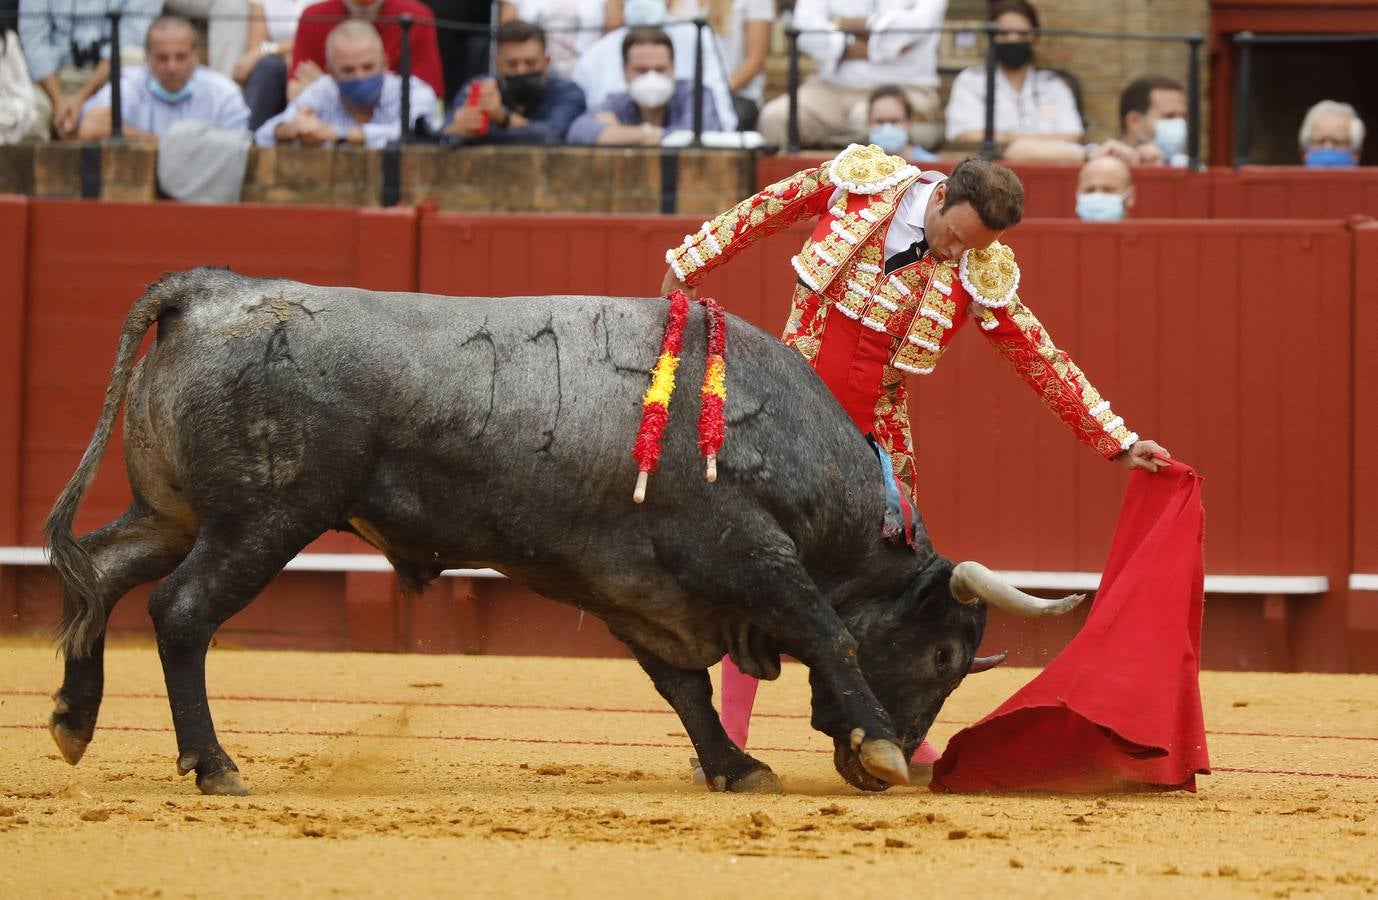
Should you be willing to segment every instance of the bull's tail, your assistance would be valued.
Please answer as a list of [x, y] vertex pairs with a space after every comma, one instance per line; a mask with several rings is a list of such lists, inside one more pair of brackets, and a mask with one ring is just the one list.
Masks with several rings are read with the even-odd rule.
[[57, 638], [61, 652], [69, 658], [88, 656], [103, 630], [100, 583], [101, 574], [90, 556], [72, 535], [72, 524], [81, 501], [93, 481], [110, 438], [121, 402], [129, 383], [137, 352], [147, 331], [163, 312], [181, 306], [190, 286], [187, 272], [164, 278], [151, 286], [132, 307], [121, 330], [116, 359], [95, 431], [74, 473], [58, 497], [43, 526], [50, 561], [59, 574], [63, 595], [63, 610]]

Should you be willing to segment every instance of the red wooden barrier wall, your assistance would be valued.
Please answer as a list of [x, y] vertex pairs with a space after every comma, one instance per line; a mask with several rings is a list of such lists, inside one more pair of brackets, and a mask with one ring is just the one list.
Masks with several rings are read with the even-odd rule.
[[[1248, 166], [1240, 169], [1214, 168], [1195, 173], [1166, 167], [1135, 167], [1134, 172], [1136, 201], [1131, 213], [1132, 219], [1187, 218], [1343, 219], [1355, 213], [1378, 217], [1378, 168], [1330, 169], [1308, 169], [1301, 167]], [[1011, 164], [1025, 185], [1025, 214], [1027, 218], [1074, 218], [1078, 165]], [[758, 163], [757, 183], [761, 188], [820, 161], [816, 157], [763, 157]], [[950, 172], [952, 162], [939, 162], [932, 167]]]
[[[1214, 574], [1327, 575], [1334, 589], [1326, 600], [1295, 600], [1290, 657], [1299, 668], [1338, 670], [1374, 650], [1378, 619], [1370, 599], [1344, 590], [1352, 556], [1378, 567], [1370, 547], [1378, 524], [1353, 496], [1373, 495], [1378, 427], [1374, 401], [1375, 230], [1320, 222], [1165, 222], [1099, 226], [1044, 221], [1028, 223], [1008, 236], [1024, 267], [1024, 298], [1132, 425], [1198, 466], [1207, 478], [1208, 570]], [[24, 302], [0, 303], [0, 334], [24, 334], [0, 360], [0, 427], [0, 452], [19, 456], [20, 496], [8, 503], [0, 477], [0, 524], [17, 519], [18, 543], [37, 544], [39, 523], [88, 440], [108, 374], [119, 324], [144, 285], [165, 270], [212, 262], [312, 281], [459, 294], [604, 293], [646, 296], [658, 291], [665, 250], [698, 221], [663, 217], [416, 216], [409, 211], [0, 202], [0, 243], [10, 255], [0, 277]], [[1125, 475], [1080, 447], [969, 329], [934, 376], [912, 380], [922, 508], [941, 551], [1003, 568], [1096, 571], [1102, 564]], [[387, 575], [291, 573], [227, 627], [227, 639], [263, 643], [297, 631], [306, 645], [503, 652], [538, 650], [551, 633], [583, 653], [613, 648], [601, 626], [568, 609], [542, 604], [510, 585], [444, 579], [440, 592], [402, 602]], [[705, 291], [774, 334], [782, 324], [793, 274], [786, 262], [804, 233], [800, 227], [765, 242], [711, 277]], [[1225, 668], [1269, 666], [1258, 597], [1216, 597], [1208, 606], [1206, 664]], [[1076, 624], [994, 622], [990, 633], [1027, 661], [1048, 658]], [[109, 457], [77, 525], [83, 531], [117, 516], [127, 499], [118, 448]], [[52, 586], [34, 569], [1, 594], [30, 623], [52, 614]], [[116, 611], [116, 627], [146, 622], [138, 597]], [[336, 535], [313, 549], [358, 550], [358, 544]]]
[[[1378, 221], [1355, 224], [1354, 278], [1355, 288], [1353, 331], [1354, 339], [1354, 547], [1352, 571], [1378, 579]], [[1378, 672], [1378, 589], [1351, 591], [1349, 617], [1350, 655], [1354, 670]]]

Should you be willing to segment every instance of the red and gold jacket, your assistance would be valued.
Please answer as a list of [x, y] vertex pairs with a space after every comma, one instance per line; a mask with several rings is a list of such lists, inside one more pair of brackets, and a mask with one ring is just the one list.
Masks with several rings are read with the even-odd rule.
[[895, 383], [900, 373], [930, 374], [957, 331], [970, 318], [1047, 405], [1087, 444], [1104, 457], [1111, 458], [1138, 440], [1067, 355], [1053, 344], [1044, 327], [1017, 297], [1020, 274], [1012, 249], [997, 242], [984, 250], [968, 250], [956, 261], [935, 262], [930, 256], [884, 275], [885, 236], [904, 192], [918, 182], [942, 179], [939, 173], [925, 173], [875, 146], [852, 145], [832, 160], [770, 186], [708, 222], [665, 255], [676, 276], [691, 287], [742, 250], [804, 218], [821, 217], [812, 236], [791, 262], [800, 280], [783, 340], [803, 353], [860, 425], [885, 383]]

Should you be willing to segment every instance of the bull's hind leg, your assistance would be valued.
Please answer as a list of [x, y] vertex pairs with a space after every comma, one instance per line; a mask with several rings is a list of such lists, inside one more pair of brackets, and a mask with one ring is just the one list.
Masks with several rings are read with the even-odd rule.
[[640, 664], [651, 678], [657, 689], [679, 716], [697, 752], [707, 783], [711, 790], [739, 792], [781, 792], [781, 786], [777, 777], [769, 767], [745, 753], [728, 737], [712, 704], [712, 685], [706, 670], [687, 670], [674, 667], [634, 644], [629, 644]]
[[[136, 502], [118, 520], [82, 538], [78, 543], [92, 559], [100, 576], [100, 595], [92, 599], [99, 611], [99, 632], [88, 653], [66, 652], [63, 684], [53, 696], [54, 707], [49, 726], [51, 734], [66, 761], [74, 766], [79, 762], [92, 739], [103, 694], [103, 657], [106, 626], [110, 612], [118, 601], [134, 587], [167, 576], [189, 552], [193, 538], [187, 527], [148, 510]], [[70, 607], [74, 599], [67, 594], [63, 605]], [[68, 607], [65, 615], [70, 618], [74, 611]]]
[[205, 658], [211, 639], [221, 624], [248, 605], [301, 549], [320, 533], [319, 529], [294, 528], [285, 534], [276, 522], [249, 521], [236, 523], [233, 529], [203, 526], [191, 553], [149, 599], [177, 739], [179, 775], [195, 770], [198, 788], [205, 794], [245, 795], [249, 793], [233, 760], [218, 743], [208, 703], [205, 676]]

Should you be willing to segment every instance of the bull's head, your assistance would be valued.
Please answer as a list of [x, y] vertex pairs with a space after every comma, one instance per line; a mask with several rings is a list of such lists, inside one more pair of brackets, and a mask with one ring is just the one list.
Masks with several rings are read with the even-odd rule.
[[[874, 694], [887, 711], [908, 760], [927, 733], [944, 701], [968, 673], [990, 667], [991, 662], [974, 657], [984, 632], [988, 605], [1022, 616], [1050, 616], [1065, 613], [1085, 598], [1079, 594], [1051, 600], [1035, 597], [1014, 588], [977, 562], [964, 562], [953, 566], [940, 558], [918, 575], [903, 595], [888, 602], [858, 604], [841, 612], [845, 623], [858, 644], [858, 662]], [[889, 784], [867, 772], [855, 748], [832, 689], [813, 677], [813, 726], [834, 739], [836, 770], [852, 785], [865, 790], [884, 790]]]

